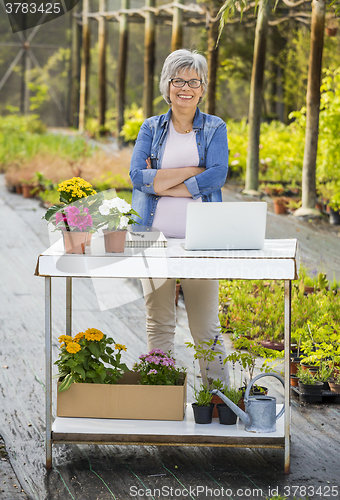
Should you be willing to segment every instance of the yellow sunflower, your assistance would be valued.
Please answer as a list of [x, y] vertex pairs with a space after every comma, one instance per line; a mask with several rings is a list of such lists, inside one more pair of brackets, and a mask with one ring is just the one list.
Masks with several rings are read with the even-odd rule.
[[68, 335], [61, 335], [58, 339], [59, 343], [61, 343], [65, 342], [66, 344], [73, 341], [73, 337]]
[[117, 343], [116, 342], [115, 347], [118, 351], [124, 350], [122, 351], [127, 351], [127, 350], [126, 346], [122, 344]]
[[95, 328], [88, 328], [85, 332], [85, 336], [86, 340], [90, 341], [92, 340], [99, 341], [103, 338], [104, 334], [99, 330]]
[[72, 353], [77, 353], [81, 348], [79, 344], [75, 342], [71, 342], [67, 344], [66, 347], [67, 352]]

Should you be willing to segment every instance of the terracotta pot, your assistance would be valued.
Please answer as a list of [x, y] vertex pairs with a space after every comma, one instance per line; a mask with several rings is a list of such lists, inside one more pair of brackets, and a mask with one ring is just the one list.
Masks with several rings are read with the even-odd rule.
[[291, 374], [290, 377], [290, 382], [291, 386], [298, 387], [298, 383], [299, 379], [298, 378], [295, 374]]
[[88, 235], [86, 241], [86, 246], [90, 246], [91, 245], [92, 237], [93, 233], [88, 233]]
[[276, 214], [286, 214], [287, 212], [286, 204], [285, 200], [279, 199], [274, 200], [274, 210]]
[[327, 27], [325, 29], [326, 35], [332, 37], [336, 36], [338, 27], [331, 28]]
[[292, 375], [296, 375], [297, 373], [298, 366], [300, 365], [300, 359], [298, 358], [292, 358], [290, 364], [290, 374]]
[[315, 287], [313, 286], [304, 286], [304, 294], [311, 294], [315, 292]]
[[218, 412], [217, 405], [220, 404], [224, 404], [224, 401], [217, 395], [213, 395], [211, 403], [214, 404], [213, 417], [214, 418], [218, 418]]
[[18, 184], [15, 186], [15, 190], [16, 194], [23, 194], [23, 188], [21, 184]]
[[33, 198], [35, 193], [31, 191], [35, 190], [35, 186], [28, 184], [22, 184], [22, 189], [23, 197], [26, 198]]
[[63, 235], [64, 243], [65, 253], [72, 254], [85, 254], [86, 241], [88, 233], [86, 232], [67, 231], [63, 231]]
[[340, 394], [340, 384], [336, 384], [334, 381], [334, 379], [330, 379], [328, 382], [329, 386], [331, 391], [335, 393]]
[[108, 253], [123, 253], [125, 249], [125, 247], [126, 235], [127, 231], [112, 231], [104, 230], [103, 233], [104, 233], [104, 237], [105, 251]]

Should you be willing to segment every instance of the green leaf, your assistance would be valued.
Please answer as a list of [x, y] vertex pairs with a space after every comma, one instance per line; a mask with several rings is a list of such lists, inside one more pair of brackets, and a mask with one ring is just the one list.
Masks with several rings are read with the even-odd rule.
[[75, 368], [73, 367], [77, 366], [77, 364], [75, 360], [74, 359], [70, 359], [64, 364], [67, 366], [71, 368]]
[[69, 374], [68, 374], [60, 384], [58, 388], [58, 392], [62, 392], [66, 390], [71, 386], [74, 381], [74, 379], [73, 375]]
[[92, 354], [98, 359], [102, 354], [102, 349], [101, 349], [99, 344], [97, 343], [90, 343], [88, 347]]
[[90, 377], [88, 378], [95, 379], [93, 378], [97, 377], [97, 371], [94, 370], [90, 370], [86, 372], [86, 377]]
[[86, 376], [85, 371], [82, 367], [78, 365], [73, 368], [73, 371], [79, 374], [80, 374], [81, 378], [85, 380]]

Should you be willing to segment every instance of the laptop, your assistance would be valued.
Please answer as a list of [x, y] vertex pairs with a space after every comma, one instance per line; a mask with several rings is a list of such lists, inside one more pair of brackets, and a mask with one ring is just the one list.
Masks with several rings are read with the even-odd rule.
[[255, 250], [262, 249], [264, 245], [266, 226], [267, 206], [267, 202], [206, 202], [202, 203], [189, 203], [187, 207], [187, 211], [185, 245], [185, 250]]

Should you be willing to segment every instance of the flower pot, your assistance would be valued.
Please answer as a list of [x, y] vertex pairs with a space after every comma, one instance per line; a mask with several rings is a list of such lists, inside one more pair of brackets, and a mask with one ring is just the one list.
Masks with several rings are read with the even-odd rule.
[[274, 199], [274, 212], [277, 214], [286, 214], [287, 212], [286, 204], [286, 200], [280, 199]]
[[215, 404], [214, 405], [213, 418], [218, 418], [218, 414], [217, 405], [223, 403], [223, 400], [217, 395], [213, 395], [211, 403]]
[[72, 254], [85, 254], [85, 250], [87, 237], [88, 233], [87, 232], [67, 231], [63, 231], [63, 237], [64, 243], [65, 253]]
[[340, 384], [336, 384], [333, 378], [328, 381], [329, 386], [331, 391], [335, 393], [340, 394]]
[[332, 28], [326, 27], [325, 28], [326, 35], [332, 37], [336, 36], [337, 32], [338, 27], [337, 29], [337, 27]]
[[200, 406], [195, 403], [192, 403], [192, 407], [193, 409], [195, 422], [198, 424], [208, 424], [212, 422], [212, 417], [215, 404], [211, 404], [208, 406]]
[[88, 233], [88, 235], [86, 241], [86, 246], [90, 246], [91, 245], [92, 237], [93, 233]]
[[127, 231], [112, 231], [104, 230], [103, 233], [104, 233], [104, 237], [105, 251], [108, 253], [123, 253], [125, 249], [125, 247], [126, 235]]
[[36, 188], [35, 187], [34, 185], [26, 184], [22, 184], [22, 189], [23, 197], [26, 198], [33, 198], [35, 194], [34, 192]]
[[317, 366], [313, 365], [309, 365], [302, 363], [300, 363], [303, 369], [304, 370], [308, 370], [311, 374], [315, 375], [317, 372], [319, 368]]
[[282, 342], [263, 341], [262, 341], [260, 343], [262, 347], [269, 349], [277, 350], [280, 351], [284, 350], [284, 343]]
[[329, 382], [327, 381], [323, 381], [323, 386], [322, 390], [324, 391], [328, 391], [331, 390], [329, 384]]
[[299, 379], [298, 384], [300, 394], [310, 394], [308, 395], [314, 394], [320, 394], [323, 388], [323, 382], [315, 382], [315, 384], [303, 384]]
[[23, 194], [23, 188], [21, 184], [17, 184], [16, 186], [15, 184], [15, 190], [16, 194]]
[[340, 214], [339, 210], [333, 210], [330, 206], [329, 215], [329, 220], [330, 224], [335, 225], [340, 225]]
[[297, 375], [293, 374], [291, 374], [290, 377], [290, 385], [296, 387], [298, 387], [298, 382], [299, 380]]
[[306, 295], [311, 294], [315, 292], [315, 287], [313, 286], [306, 286], [305, 284], [304, 289], [304, 294]]
[[220, 404], [215, 405], [217, 406], [218, 416], [220, 424], [227, 425], [232, 425], [236, 424], [237, 419], [237, 415], [224, 403]]

